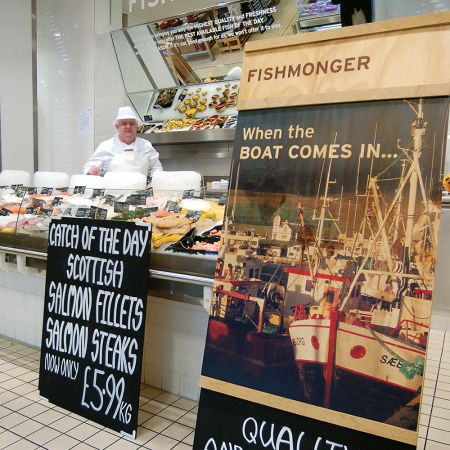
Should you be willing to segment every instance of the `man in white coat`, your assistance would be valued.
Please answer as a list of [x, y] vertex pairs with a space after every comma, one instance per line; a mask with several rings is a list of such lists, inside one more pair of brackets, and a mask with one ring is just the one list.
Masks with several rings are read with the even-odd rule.
[[154, 148], [150, 142], [142, 138], [136, 137], [137, 129], [141, 122], [130, 106], [119, 107], [116, 119], [113, 123], [118, 131], [118, 135], [101, 143], [82, 169], [84, 174], [93, 175], [102, 175], [107, 172], [139, 172], [151, 178], [155, 172], [163, 170], [161, 162], [159, 160], [159, 154]]

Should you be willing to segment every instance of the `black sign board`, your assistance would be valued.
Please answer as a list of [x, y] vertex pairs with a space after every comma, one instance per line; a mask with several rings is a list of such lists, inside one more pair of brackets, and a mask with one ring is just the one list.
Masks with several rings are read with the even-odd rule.
[[52, 221], [49, 229], [47, 267], [39, 381], [39, 395], [53, 403], [88, 419], [134, 438], [136, 433], [144, 334], [151, 231], [148, 227], [129, 222], [118, 222], [68, 218]]
[[84, 194], [86, 189], [86, 187], [84, 186], [75, 186], [73, 190], [73, 194]]
[[246, 449], [258, 450], [277, 449], [320, 450], [377, 450], [381, 449], [398, 450], [415, 450], [415, 446], [355, 430], [309, 418], [208, 390], [202, 389], [200, 399], [193, 450]]

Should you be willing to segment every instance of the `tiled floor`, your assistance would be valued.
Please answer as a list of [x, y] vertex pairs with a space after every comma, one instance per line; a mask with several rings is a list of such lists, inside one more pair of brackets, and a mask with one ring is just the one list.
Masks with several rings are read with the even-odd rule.
[[[132, 440], [47, 402], [37, 399], [38, 370], [40, 353], [39, 349], [0, 336], [0, 449], [17, 450], [39, 449], [60, 450], [72, 449], [83, 450], [101, 449], [120, 450], [150, 449], [155, 450], [190, 450], [192, 446], [197, 415], [197, 403], [142, 384], [139, 410], [137, 438]], [[418, 450], [450, 450], [450, 332], [432, 329], [430, 333], [419, 432]]]
[[47, 449], [52, 450], [64, 450], [68, 449], [85, 450], [99, 449], [120, 450], [150, 449], [155, 450], [188, 450], [192, 448], [197, 412], [197, 403], [162, 391], [151, 387], [142, 386], [141, 392], [137, 436], [135, 441], [47, 402], [39, 400], [37, 396], [38, 375], [40, 350], [0, 336], [0, 449], [17, 450]]

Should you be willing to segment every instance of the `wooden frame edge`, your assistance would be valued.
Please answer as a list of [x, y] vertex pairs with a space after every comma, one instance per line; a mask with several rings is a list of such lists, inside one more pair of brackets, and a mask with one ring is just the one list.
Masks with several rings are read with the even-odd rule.
[[250, 53], [265, 50], [271, 50], [310, 43], [314, 43], [332, 40], [352, 38], [390, 32], [445, 25], [450, 23], [450, 11], [442, 12], [389, 20], [331, 30], [325, 30], [318, 33], [305, 33], [289, 36], [289, 41], [286, 40], [286, 36], [263, 40], [261, 41], [247, 42], [244, 48], [244, 53]]
[[200, 375], [199, 386], [206, 389], [252, 402], [317, 420], [382, 437], [412, 445], [417, 445], [418, 434], [417, 432], [358, 417], [289, 399], [218, 380]]
[[389, 100], [405, 98], [437, 97], [450, 95], [450, 83], [416, 86], [405, 86], [389, 88], [381, 88], [365, 90], [345, 91], [332, 92], [328, 93], [309, 94], [294, 96], [288, 96], [268, 99], [264, 98], [260, 98], [243, 100], [238, 101], [237, 107], [238, 111], [298, 106], [302, 106], [320, 104], [330, 104], [381, 100]]

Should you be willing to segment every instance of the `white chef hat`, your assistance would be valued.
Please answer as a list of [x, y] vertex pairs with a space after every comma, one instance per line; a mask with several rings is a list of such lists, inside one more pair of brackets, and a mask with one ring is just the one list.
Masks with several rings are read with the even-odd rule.
[[119, 107], [115, 121], [114, 120], [113, 125], [117, 125], [118, 121], [124, 119], [134, 119], [139, 127], [142, 123], [140, 119], [138, 118], [136, 114], [132, 108], [128, 106]]
[[230, 70], [224, 78], [224, 80], [237, 80], [241, 78], [242, 71], [241, 67], [237, 66], [235, 66]]

